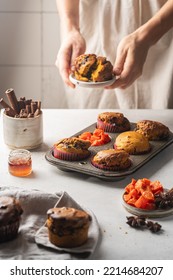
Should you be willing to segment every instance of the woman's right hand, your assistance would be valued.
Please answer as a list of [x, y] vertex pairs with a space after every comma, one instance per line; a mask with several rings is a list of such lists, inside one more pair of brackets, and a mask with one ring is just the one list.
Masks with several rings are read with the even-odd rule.
[[85, 53], [86, 45], [85, 40], [78, 30], [74, 30], [67, 33], [62, 43], [58, 53], [56, 63], [55, 63], [59, 70], [61, 76], [64, 82], [69, 86], [75, 89], [75, 85], [69, 80], [69, 75], [73, 66], [75, 58], [84, 53]]

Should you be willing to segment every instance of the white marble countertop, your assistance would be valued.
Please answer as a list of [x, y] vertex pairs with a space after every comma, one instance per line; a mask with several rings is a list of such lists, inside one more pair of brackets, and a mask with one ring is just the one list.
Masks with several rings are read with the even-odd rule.
[[[54, 193], [60, 191], [66, 191], [80, 204], [92, 210], [95, 214], [98, 220], [101, 231], [101, 238], [92, 259], [113, 259], [131, 260], [138, 259], [173, 259], [173, 244], [172, 240], [173, 232], [173, 216], [163, 218], [153, 219], [162, 225], [163, 231], [161, 234], [153, 234], [149, 231], [136, 230], [129, 227], [126, 223], [126, 216], [131, 215], [122, 207], [122, 196], [124, 187], [131, 181], [132, 177], [136, 179], [147, 177], [151, 180], [159, 180], [165, 188], [173, 188], [173, 145], [171, 145], [155, 157], [148, 163], [131, 175], [120, 181], [107, 182], [100, 179], [77, 173], [71, 172], [64, 172], [49, 164], [45, 159], [45, 154], [56, 141], [62, 138], [68, 137], [83, 129], [96, 121], [98, 113], [108, 110], [94, 110], [96, 109], [86, 110], [48, 109], [43, 111], [44, 144], [39, 149], [32, 151], [33, 168], [33, 172], [29, 177], [23, 178], [15, 177], [9, 174], [7, 163], [10, 150], [4, 143], [3, 138], [2, 115], [0, 118], [0, 186], [12, 186], [38, 189]], [[125, 110], [121, 112], [132, 122], [144, 119], [148, 119], [160, 121], [165, 124], [173, 131], [173, 110], [154, 111], [152, 110]]]

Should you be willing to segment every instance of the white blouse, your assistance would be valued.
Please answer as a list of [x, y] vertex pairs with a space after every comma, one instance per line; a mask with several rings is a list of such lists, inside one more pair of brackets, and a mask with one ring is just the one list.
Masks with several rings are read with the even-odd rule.
[[[149, 108], [156, 109], [173, 108], [173, 29], [169, 30], [155, 45], [150, 48], [144, 67], [142, 76], [135, 81], [131, 86], [124, 90], [120, 89], [110, 90], [81, 88], [77, 86], [75, 90], [68, 88], [66, 91], [68, 104], [69, 108], [115, 108], [119, 109], [140, 108]], [[93, 53], [105, 56], [114, 64], [115, 61], [117, 45], [123, 37], [132, 32], [147, 21], [159, 10], [166, 0], [80, 0], [80, 29], [86, 41], [87, 46], [86, 53]]]

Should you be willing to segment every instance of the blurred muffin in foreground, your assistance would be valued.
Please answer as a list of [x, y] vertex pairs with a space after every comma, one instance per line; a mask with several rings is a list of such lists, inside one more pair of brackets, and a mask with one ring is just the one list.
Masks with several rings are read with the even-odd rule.
[[142, 134], [150, 140], [163, 140], [167, 138], [168, 138], [170, 132], [168, 127], [161, 123], [156, 121], [147, 120], [143, 120], [138, 122], [137, 122], [135, 131]]
[[20, 223], [20, 219], [23, 212], [23, 211], [19, 202], [19, 201], [12, 197], [6, 196], [0, 196], [0, 243], [3, 242], [8, 241], [13, 239], [17, 236]]
[[89, 214], [84, 211], [73, 208], [67, 207], [63, 207], [61, 208], [55, 208], [49, 209], [47, 213], [48, 217], [46, 223], [46, 224], [48, 228], [49, 238], [50, 242], [56, 246], [60, 247], [69, 248], [80, 246], [85, 243], [88, 239], [88, 232], [91, 220], [91, 218]]
[[93, 166], [94, 166], [97, 168], [110, 171], [117, 171], [127, 169], [129, 166], [130, 168], [131, 162], [128, 153], [122, 150], [109, 149], [107, 150], [103, 150], [98, 152], [93, 158], [91, 162], [92, 162]]
[[90, 155], [90, 151], [88, 149], [91, 145], [90, 141], [86, 141], [78, 138], [79, 137], [73, 137], [69, 138], [65, 138], [57, 142], [53, 147], [53, 153], [54, 157], [62, 160], [73, 161], [81, 160], [86, 158]]
[[117, 149], [123, 150], [129, 153], [134, 155], [141, 154], [149, 152], [151, 148], [148, 139], [143, 135], [137, 132], [133, 131], [127, 131], [118, 135], [115, 141], [114, 148]]
[[108, 61], [105, 57], [99, 56], [98, 57], [94, 54], [83, 54], [76, 58], [74, 64], [75, 70], [73, 74], [76, 79], [79, 80], [87, 82], [91, 81], [94, 82], [101, 82], [105, 81], [110, 80], [113, 78], [113, 66], [110, 61]]
[[97, 122], [97, 128], [103, 129], [106, 132], [114, 133], [123, 132], [129, 130], [130, 130], [130, 123], [128, 119], [121, 113], [113, 112], [103, 112], [98, 115]]

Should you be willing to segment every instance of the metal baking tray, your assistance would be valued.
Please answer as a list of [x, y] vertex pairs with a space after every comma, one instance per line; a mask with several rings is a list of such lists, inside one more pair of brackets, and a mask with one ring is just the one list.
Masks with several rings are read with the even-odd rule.
[[[166, 140], [158, 141], [150, 141], [151, 149], [148, 153], [140, 155], [129, 155], [132, 163], [128, 169], [120, 171], [107, 171], [99, 169], [95, 167], [91, 164], [91, 159], [98, 151], [113, 148], [114, 143], [116, 138], [120, 133], [107, 133], [111, 136], [111, 141], [105, 145], [99, 146], [94, 146], [89, 148], [90, 152], [91, 152], [90, 156], [86, 159], [81, 161], [66, 161], [58, 159], [54, 157], [51, 149], [46, 153], [45, 157], [48, 162], [61, 170], [66, 171], [72, 171], [81, 173], [107, 180], [120, 180], [133, 173], [141, 167], [173, 142], [173, 134], [171, 131], [169, 136]], [[96, 123], [93, 124], [80, 131], [72, 136], [78, 136], [84, 132], [88, 131], [93, 132], [96, 128]], [[131, 122], [131, 130], [134, 130], [136, 124]]]

